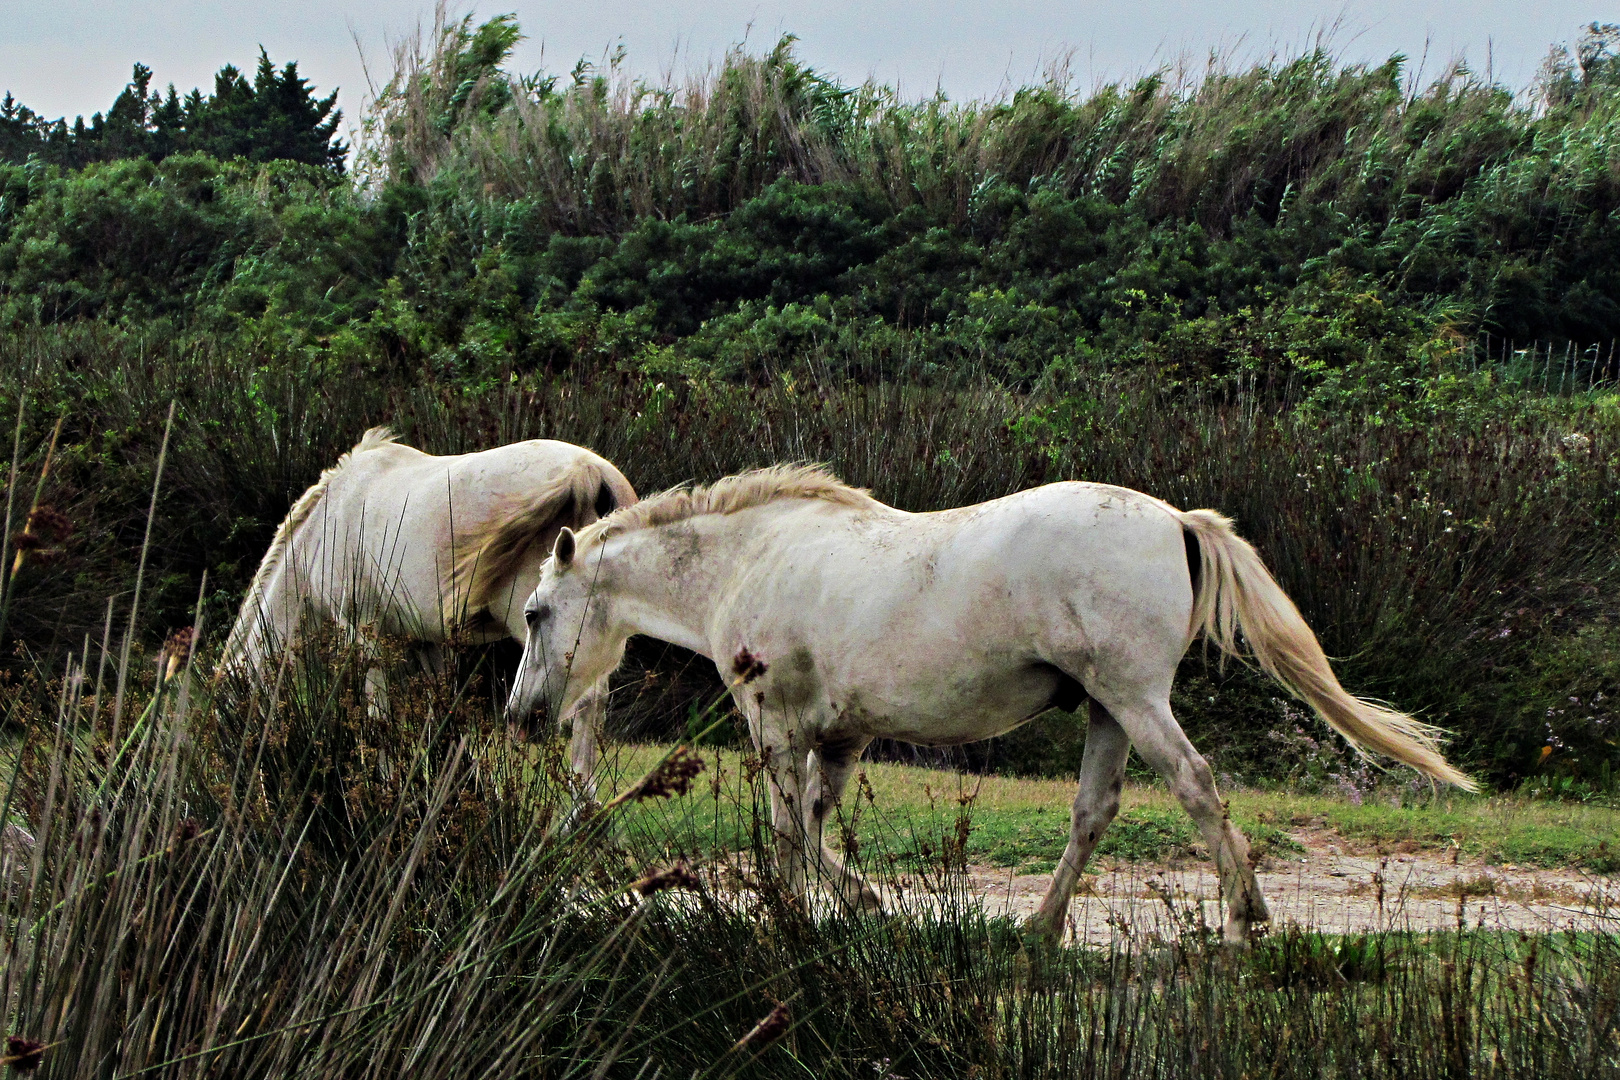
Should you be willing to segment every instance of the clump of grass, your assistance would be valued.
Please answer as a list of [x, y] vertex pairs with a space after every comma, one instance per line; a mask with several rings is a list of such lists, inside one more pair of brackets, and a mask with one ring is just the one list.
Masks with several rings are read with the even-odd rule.
[[[955, 226], [993, 215], [997, 191], [1048, 190], [1129, 205], [1153, 220], [1184, 216], [1219, 234], [1251, 214], [1269, 221], [1325, 203], [1354, 216], [1374, 209], [1407, 217], [1416, 205], [1445, 202], [1475, 178], [1522, 155], [1539, 122], [1577, 145], [1598, 136], [1608, 119], [1597, 81], [1577, 109], [1570, 100], [1542, 115], [1460, 63], [1414, 94], [1403, 87], [1404, 59], [1377, 65], [1341, 65], [1325, 47], [1240, 67], [1222, 58], [1160, 70], [1131, 83], [1078, 88], [1064, 65], [1056, 65], [1042, 84], [984, 102], [952, 102], [939, 95], [914, 103], [879, 85], [844, 86], [799, 61], [790, 35], [762, 56], [737, 48], [711, 69], [655, 85], [627, 74], [621, 52], [600, 68], [583, 59], [570, 76], [514, 76], [502, 68], [519, 36], [510, 15], [482, 24], [451, 18], [441, 4], [432, 31], [396, 49], [393, 76], [371, 105], [367, 163], [373, 175], [426, 183], [450, 175], [501, 199], [546, 198], [534, 209], [553, 230], [591, 234], [620, 231], [645, 217], [702, 219], [728, 213], [778, 180], [844, 186], [883, 200], [893, 211], [920, 204]], [[1546, 155], [1553, 184], [1581, 185], [1582, 156], [1570, 146]]]
[[[1326, 1065], [1364, 1076], [1432, 1075], [1437, 1052], [1449, 1075], [1608, 1076], [1620, 1063], [1610, 1018], [1620, 1006], [1612, 935], [1382, 934], [1339, 940], [1291, 930], [1234, 955], [1194, 918], [1171, 939], [1120, 937], [1109, 947], [1026, 952], [1008, 926], [987, 919], [962, 888], [961, 853], [939, 851], [932, 871], [886, 870], [881, 847], [851, 854], [878, 875], [906, 872], [916, 883], [900, 914], [885, 919], [826, 913], [785, 893], [771, 868], [763, 774], [722, 753], [699, 774], [674, 755], [625, 789], [645, 794], [558, 837], [545, 824], [573, 793], [559, 776], [561, 744], [508, 744], [496, 712], [452, 679], [389, 663], [390, 704], [411, 722], [385, 728], [344, 689], [364, 679], [353, 653], [332, 641], [305, 645], [277, 684], [233, 687], [209, 704], [185, 694], [185, 667], [129, 700], [146, 722], [115, 740], [78, 666], [34, 697], [12, 699], [8, 816], [33, 828], [26, 864], [0, 883], [7, 918], [0, 988], [12, 1058], [41, 1054], [47, 1075], [320, 1076], [339, 1074], [771, 1077], [796, 1068], [831, 1077], [1010, 1074], [1055, 1078], [1100, 1069], [1125, 1077], [1203, 1074], [1317, 1076]], [[741, 824], [741, 861], [717, 867], [664, 812], [700, 796], [676, 796], [674, 775], [723, 786], [756, 811]], [[385, 771], [368, 748], [386, 735], [396, 765]]]
[[[413, 722], [379, 733], [339, 685], [353, 674], [354, 658], [337, 654], [296, 683], [257, 688], [257, 702], [214, 710], [175, 693], [176, 674], [132, 702], [144, 722], [119, 732], [88, 692], [81, 666], [70, 671], [51, 713], [14, 700], [8, 720], [23, 733], [12, 746], [7, 807], [33, 830], [29, 867], [5, 884], [4, 995], [9, 1030], [44, 1044], [49, 1075], [132, 1075], [328, 1076], [366, 1067], [397, 1075], [464, 1075], [470, 1061], [488, 1076], [611, 1062], [615, 1051], [588, 1038], [592, 1025], [622, 1005], [632, 1012], [654, 986], [634, 977], [583, 1007], [580, 991], [616, 962], [633, 913], [616, 894], [583, 880], [602, 865], [588, 850], [544, 841], [546, 810], [561, 798], [544, 774], [505, 761], [489, 714], [447, 703], [438, 688], [402, 683], [395, 700]], [[396, 764], [385, 769], [368, 743], [381, 735]]]

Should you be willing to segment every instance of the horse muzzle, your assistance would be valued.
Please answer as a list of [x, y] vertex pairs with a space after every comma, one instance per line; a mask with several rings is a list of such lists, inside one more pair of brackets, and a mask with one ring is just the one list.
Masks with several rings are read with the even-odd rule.
[[556, 713], [549, 696], [543, 689], [531, 691], [526, 680], [520, 676], [510, 695], [504, 714], [505, 723], [533, 734], [539, 732]]

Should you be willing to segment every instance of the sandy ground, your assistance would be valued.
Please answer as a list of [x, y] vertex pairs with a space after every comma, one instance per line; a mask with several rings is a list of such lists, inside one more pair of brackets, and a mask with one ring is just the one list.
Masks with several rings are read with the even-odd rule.
[[[1348, 851], [1335, 833], [1294, 832], [1306, 854], [1266, 858], [1256, 869], [1271, 911], [1273, 928], [1296, 925], [1330, 933], [1487, 927], [1531, 931], [1600, 928], [1620, 932], [1620, 880], [1564, 869], [1492, 865], [1444, 853]], [[1102, 945], [1120, 933], [1172, 935], [1189, 925], [1221, 926], [1217, 881], [1210, 864], [1190, 861], [1172, 866], [1121, 863], [1088, 875], [1070, 909], [1070, 937]], [[972, 867], [969, 876], [989, 915], [1022, 918], [1036, 911], [1050, 880], [1048, 875], [1019, 875], [993, 867]]]

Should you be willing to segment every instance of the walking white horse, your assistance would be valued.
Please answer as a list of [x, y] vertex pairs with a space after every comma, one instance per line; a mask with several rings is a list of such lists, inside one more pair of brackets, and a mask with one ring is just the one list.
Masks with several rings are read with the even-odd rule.
[[1057, 704], [1071, 709], [1090, 699], [1089, 726], [1066, 851], [1030, 929], [1055, 940], [1085, 863], [1115, 814], [1131, 746], [1162, 776], [1196, 823], [1216, 862], [1227, 907], [1226, 938], [1239, 942], [1269, 914], [1248, 858], [1248, 843], [1224, 811], [1210, 768], [1187, 740], [1171, 711], [1169, 695], [1179, 660], [1200, 631], [1227, 653], [1238, 653], [1238, 632], [1261, 667], [1359, 749], [1383, 754], [1444, 782], [1472, 789], [1473, 781], [1443, 760], [1436, 729], [1345, 692], [1301, 615], [1227, 518], [1211, 510], [1182, 511], [1146, 494], [1098, 483], [1056, 483], [979, 505], [922, 515], [890, 508], [818, 468], [782, 465], [648, 498], [581, 531], [562, 530], [525, 609], [529, 630], [507, 716], [520, 719], [542, 703], [556, 715], [620, 662], [627, 637], [644, 633], [694, 650], [740, 672], [731, 692], [768, 767], [778, 857], [789, 885], [802, 892], [813, 866], [854, 906], [879, 905], [877, 892], [846, 869], [823, 842], [824, 829], [865, 746], [879, 736], [938, 746], [1002, 734]]
[[[430, 668], [441, 664], [440, 648], [454, 633], [461, 641], [486, 642], [524, 635], [522, 604], [538, 582], [540, 567], [562, 527], [582, 528], [615, 509], [636, 503], [635, 489], [611, 463], [587, 449], [560, 441], [532, 440], [465, 455], [433, 456], [399, 443], [388, 429], [373, 428], [298, 499], [276, 533], [258, 569], [224, 649], [220, 671], [259, 672], [271, 648], [291, 642], [303, 619], [312, 616], [333, 622], [359, 637], [384, 634], [418, 643]], [[605, 707], [606, 675], [583, 693], [570, 738], [570, 761], [591, 792]], [[381, 672], [373, 669], [367, 676], [368, 696], [383, 701]]]

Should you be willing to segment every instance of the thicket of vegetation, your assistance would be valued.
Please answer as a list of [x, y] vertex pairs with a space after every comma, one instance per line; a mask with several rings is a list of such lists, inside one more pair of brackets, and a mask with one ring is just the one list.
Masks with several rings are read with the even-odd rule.
[[[1347, 66], [1322, 53], [1078, 92], [1060, 77], [993, 103], [907, 102], [878, 86], [845, 87], [799, 63], [789, 42], [667, 87], [581, 63], [570, 75], [513, 76], [503, 69], [519, 30], [508, 18], [450, 21], [398, 54], [394, 76], [367, 110], [351, 176], [308, 162], [154, 152], [67, 169], [40, 154], [0, 170], [0, 408], [21, 421], [11, 529], [23, 530], [28, 478], [64, 420], [43, 499], [75, 526], [13, 574], [7, 632], [22, 662], [46, 669], [102, 620], [107, 596], [125, 589], [164, 413], [180, 402], [170, 467], [185, 496], [160, 506], [148, 639], [179, 625], [204, 568], [219, 618], [230, 608], [287, 504], [370, 423], [393, 422], [424, 448], [448, 453], [537, 433], [581, 441], [614, 458], [643, 491], [782, 458], [815, 457], [908, 509], [956, 505], [1066, 476], [1111, 481], [1234, 513], [1343, 664], [1347, 680], [1457, 730], [1456, 755], [1500, 784], [1544, 772], [1604, 786], [1620, 758], [1614, 394], [1620, 326], [1620, 30], [1596, 25], [1519, 97], [1460, 67], [1408, 88], [1404, 61]], [[1191, 659], [1177, 708], [1225, 770], [1254, 781], [1286, 775], [1300, 717], [1260, 681]], [[1079, 731], [1052, 720], [992, 751], [1005, 768], [1073, 768]], [[330, 102], [263, 59], [259, 79], [315, 108], [311, 125], [331, 124]], [[159, 137], [158, 109], [142, 107], [141, 139]]]
[[[772, 871], [759, 770], [665, 771], [567, 836], [547, 832], [572, 795], [559, 757], [515, 742], [472, 685], [390, 660], [391, 715], [369, 718], [361, 683], [373, 657], [333, 640], [305, 640], [298, 671], [275, 688], [229, 684], [210, 701], [207, 673], [176, 640], [155, 660], [103, 663], [100, 641], [74, 657], [65, 677], [5, 698], [3, 720], [27, 737], [11, 742], [2, 815], [36, 823], [31, 843], [9, 827], [0, 837], [0, 994], [7, 1005], [4, 1063], [48, 1077], [731, 1077], [1243, 1077], [1612, 1077], [1620, 1074], [1620, 974], [1610, 913], [1597, 911], [1586, 926], [1530, 937], [1459, 924], [1435, 935], [1405, 932], [1392, 895], [1386, 929], [1338, 938], [1289, 928], [1239, 953], [1167, 890], [1165, 934], [1120, 934], [1108, 947], [1026, 947], [1015, 924], [983, 915], [960, 872], [969, 809], [942, 834], [924, 838], [898, 918], [852, 917], [797, 901]], [[747, 848], [736, 863], [688, 862], [705, 844], [654, 791], [678, 791], [695, 778], [738, 814]]]

